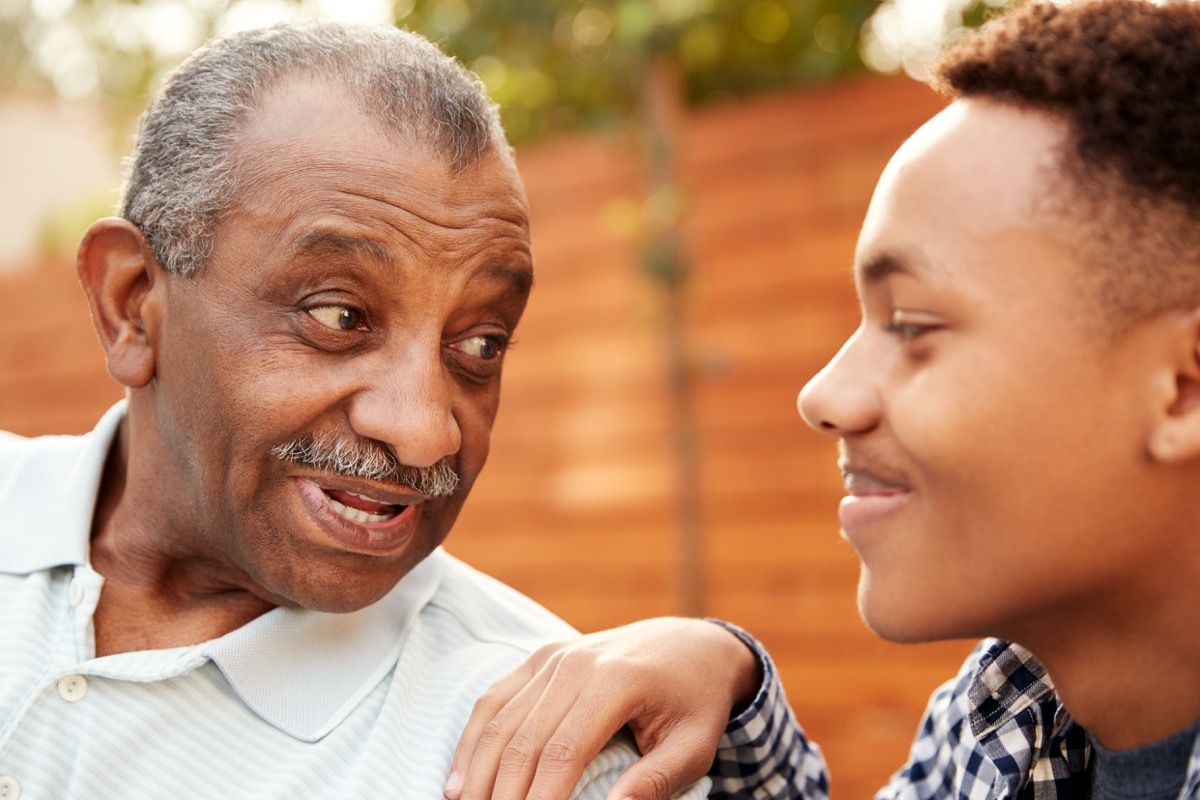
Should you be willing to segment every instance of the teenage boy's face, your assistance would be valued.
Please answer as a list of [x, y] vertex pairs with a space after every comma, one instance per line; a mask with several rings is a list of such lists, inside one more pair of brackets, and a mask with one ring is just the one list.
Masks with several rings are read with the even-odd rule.
[[986, 100], [957, 101], [914, 135], [893, 158], [876, 188], [857, 247], [855, 273], [863, 322], [830, 363], [804, 388], [799, 399], [800, 412], [814, 429], [839, 436], [846, 493], [839, 510], [842, 532], [862, 560], [859, 605], [868, 625], [887, 638], [905, 641], [988, 635], [1020, 637], [1083, 604], [1102, 602], [1124, 573], [1154, 556], [1154, 536], [1129, 536], [1140, 527], [1138, 462], [1143, 462], [1149, 338], [1138, 327], [1115, 343], [1097, 334], [1097, 311], [1089, 308], [1078, 232], [1038, 204], [1060, 181], [1053, 156], [1068, 128], [1054, 117]]

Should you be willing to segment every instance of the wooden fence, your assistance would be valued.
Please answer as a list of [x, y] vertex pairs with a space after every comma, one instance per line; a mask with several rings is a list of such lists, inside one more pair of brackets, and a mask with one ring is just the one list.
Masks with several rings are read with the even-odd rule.
[[[774, 655], [796, 712], [827, 753], [837, 797], [868, 797], [903, 760], [929, 692], [954, 672], [970, 645], [961, 642], [909, 647], [883, 643], [863, 628], [855, 610], [856, 559], [837, 534], [835, 507], [841, 492], [833, 442], [808, 430], [795, 411], [795, 394], [854, 329], [858, 315], [849, 273], [856, 233], [876, 178], [896, 146], [942, 104], [926, 87], [907, 80], [871, 77], [827, 87], [762, 96], [690, 113], [682, 130], [683, 235], [693, 269], [686, 296], [686, 335], [694, 371], [701, 496], [704, 613], [736, 621], [759, 635]], [[637, 209], [643, 192], [636, 153], [623, 137], [590, 135], [560, 139], [519, 153], [532, 211], [537, 285], [506, 368], [503, 401], [490, 460], [447, 546], [452, 552], [534, 597], [585, 631], [679, 610], [676, 471], [662, 296], [638, 265]], [[0, 427], [28, 434], [85, 431], [120, 392], [107, 377], [70, 265], [50, 264], [0, 281]]]

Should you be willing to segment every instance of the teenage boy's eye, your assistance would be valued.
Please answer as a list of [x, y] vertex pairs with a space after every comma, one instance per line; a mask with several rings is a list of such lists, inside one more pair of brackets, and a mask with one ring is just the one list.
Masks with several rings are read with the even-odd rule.
[[910, 342], [923, 335], [944, 327], [944, 321], [940, 316], [920, 310], [914, 311], [903, 307], [892, 311], [888, 320], [882, 324], [882, 329], [888, 334], [896, 337], [902, 342]]
[[904, 341], [910, 341], [916, 338], [920, 335], [932, 329], [932, 326], [892, 321], [883, 324], [884, 331], [897, 337]]

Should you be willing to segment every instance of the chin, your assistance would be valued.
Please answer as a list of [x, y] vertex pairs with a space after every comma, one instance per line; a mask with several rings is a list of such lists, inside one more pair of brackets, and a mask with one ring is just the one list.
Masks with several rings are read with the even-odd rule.
[[941, 637], [933, 636], [911, 625], [886, 616], [880, 617], [860, 608], [860, 614], [867, 627], [879, 637], [887, 641], [899, 644], [915, 644], [936, 641]]
[[303, 585], [294, 585], [284, 591], [288, 605], [318, 612], [340, 614], [355, 612], [373, 604], [388, 594], [404, 575], [384, 576], [380, 575], [344, 574], [332, 572], [324, 575], [312, 574], [308, 575]]
[[346, 591], [340, 587], [332, 592], [312, 593], [307, 593], [293, 601], [296, 606], [309, 610], [323, 613], [342, 614], [356, 612], [373, 604], [388, 594], [393, 587], [389, 586], [381, 590], [372, 592], [360, 592]]
[[427, 558], [441, 540], [437, 538], [432, 545], [420, 540], [412, 541], [404, 551], [389, 558], [380, 558], [351, 553], [340, 553], [302, 560], [297, 559], [287, 571], [275, 574], [275, 578], [282, 588], [280, 592], [292, 605], [314, 611], [340, 614], [358, 611], [377, 602], [391, 592], [407, 575]]
[[878, 587], [871, 587], [864, 577], [859, 587], [858, 606], [861, 618], [870, 630], [887, 641], [903, 644], [911, 644], [986, 636], [962, 614], [962, 603], [951, 598], [916, 597], [914, 592], [881, 592]]

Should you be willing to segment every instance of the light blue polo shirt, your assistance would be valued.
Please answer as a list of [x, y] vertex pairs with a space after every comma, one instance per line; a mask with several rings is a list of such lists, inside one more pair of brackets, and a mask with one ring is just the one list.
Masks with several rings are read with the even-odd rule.
[[[0, 433], [0, 797], [44, 800], [72, 798], [441, 798], [456, 740], [478, 695], [542, 643], [575, 635], [571, 628], [532, 601], [439, 550], [410, 573], [384, 599], [358, 612], [335, 615], [280, 607], [218, 639], [195, 646], [94, 657], [91, 621], [104, 581], [87, 563], [90, 524], [103, 463], [125, 407], [118, 403], [87, 436], [26, 439]], [[637, 753], [627, 742], [617, 740], [592, 763], [574, 797], [600, 800]], [[686, 794], [699, 799], [707, 792], [707, 779]]]

